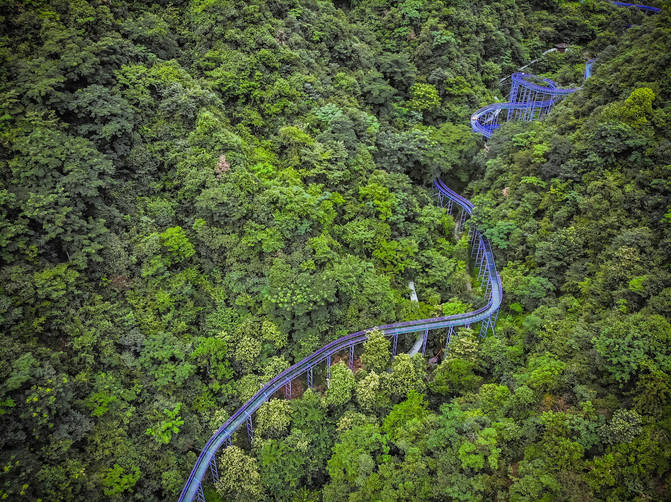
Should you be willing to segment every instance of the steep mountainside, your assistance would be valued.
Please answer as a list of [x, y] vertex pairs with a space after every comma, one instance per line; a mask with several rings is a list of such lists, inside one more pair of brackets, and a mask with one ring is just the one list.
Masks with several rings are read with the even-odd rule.
[[[295, 389], [289, 399], [272, 399], [259, 411], [252, 445], [241, 432], [219, 458], [219, 482], [206, 488], [207, 500], [657, 500], [670, 498], [671, 416], [671, 132], [671, 18], [596, 1], [436, 1], [202, 0], [151, 3], [110, 0], [33, 1], [0, 3], [0, 449], [0, 496], [9, 500], [176, 500], [201, 448], [213, 432], [267, 380], [336, 337], [379, 324], [466, 312], [481, 301], [465, 236], [454, 235], [455, 220], [437, 206], [431, 183], [438, 175], [475, 202], [473, 220], [493, 243], [506, 293], [496, 334], [479, 342], [476, 331], [459, 330], [445, 354], [445, 332], [431, 338], [425, 357], [400, 355], [392, 360], [386, 340], [372, 336], [351, 372], [344, 363], [333, 364], [329, 388]], [[469, 129], [471, 112], [506, 95], [505, 76], [539, 56], [531, 70], [567, 85], [581, 85], [585, 59], [597, 57], [592, 77], [541, 123], [507, 124], [486, 144]], [[540, 55], [558, 43], [570, 43], [569, 51]], [[408, 280], [414, 280], [420, 302], [409, 301]]]

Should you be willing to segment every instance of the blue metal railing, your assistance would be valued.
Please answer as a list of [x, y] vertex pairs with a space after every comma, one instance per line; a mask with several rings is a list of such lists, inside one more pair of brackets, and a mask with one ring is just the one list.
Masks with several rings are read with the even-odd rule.
[[635, 8], [646, 11], [657, 13], [661, 12], [660, 8], [649, 6], [638, 4], [629, 3], [613, 1], [608, 2], [619, 7], [624, 7]]

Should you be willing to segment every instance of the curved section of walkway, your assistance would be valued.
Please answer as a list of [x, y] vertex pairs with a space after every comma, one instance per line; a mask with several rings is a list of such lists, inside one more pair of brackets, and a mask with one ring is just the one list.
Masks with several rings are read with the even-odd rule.
[[608, 1], [613, 5], [620, 7], [624, 7], [635, 8], [646, 11], [656, 13], [662, 12], [660, 8], [649, 6], [638, 4], [629, 3], [613, 1]]
[[[491, 104], [477, 110], [471, 117], [471, 126], [473, 131], [482, 135], [486, 138], [490, 138], [503, 122], [514, 120], [530, 121], [541, 119], [550, 112], [553, 106], [563, 98], [579, 90], [581, 87], [569, 88], [559, 88], [554, 81], [531, 74], [518, 72], [511, 75], [511, 88], [508, 102]], [[608, 2], [619, 7], [637, 8], [648, 12], [657, 13], [661, 12], [660, 8], [637, 4], [612, 1]], [[595, 59], [590, 59], [585, 63], [584, 80], [590, 78]]]
[[[331, 357], [340, 352], [348, 351], [350, 368], [353, 362], [354, 347], [366, 341], [371, 329], [344, 336], [326, 345], [273, 378], [239, 409], [214, 433], [201, 452], [180, 496], [179, 501], [204, 500], [202, 485], [209, 469], [215, 479], [218, 475], [215, 456], [220, 447], [230, 445], [233, 433], [242, 426], [246, 426], [250, 437], [253, 430], [252, 421], [254, 412], [277, 392], [285, 388], [296, 378], [306, 376], [308, 385], [313, 385], [312, 371], [319, 363], [326, 362], [327, 375], [330, 373]], [[448, 328], [447, 344], [455, 328], [480, 324], [480, 335], [485, 336], [490, 328], [494, 331], [497, 316], [502, 300], [502, 287], [490, 242], [475, 228], [470, 230], [471, 255], [479, 272], [477, 277], [482, 279], [482, 286], [485, 290], [485, 304], [475, 311], [449, 316], [403, 322], [374, 327], [393, 340], [393, 351], [395, 355], [398, 334], [424, 332], [424, 351], [429, 331], [441, 328]], [[473, 210], [473, 204], [468, 200], [447, 187], [441, 180], [435, 180], [434, 185], [437, 190], [441, 207], [445, 207], [450, 212], [455, 211], [455, 220], [459, 230], [463, 229], [466, 220]]]
[[[471, 126], [473, 131], [486, 137], [490, 138], [503, 122], [515, 120], [527, 121], [540, 120], [551, 111], [552, 107], [562, 99], [580, 89], [579, 87], [573, 88], [559, 88], [553, 80], [546, 78], [542, 78], [532, 74], [516, 72], [512, 76], [511, 88], [508, 102], [490, 104], [476, 111], [471, 117]], [[588, 62], [590, 75], [593, 61]], [[585, 75], [588, 73], [588, 66], [586, 65]]]
[[490, 138], [496, 130], [500, 127], [502, 123], [515, 118], [521, 120], [537, 120], [543, 115], [548, 114], [555, 101], [548, 100], [537, 104], [507, 102], [488, 105], [476, 111], [471, 117], [471, 127], [474, 132], [481, 134], [487, 138]]

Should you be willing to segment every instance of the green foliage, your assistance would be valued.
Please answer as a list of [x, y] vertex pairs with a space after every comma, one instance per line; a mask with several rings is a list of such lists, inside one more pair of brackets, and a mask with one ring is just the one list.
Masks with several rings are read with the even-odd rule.
[[404, 432], [404, 429], [408, 427], [410, 422], [414, 420], [422, 421], [428, 414], [425, 402], [422, 395], [412, 389], [408, 394], [408, 398], [404, 401], [394, 406], [390, 413], [384, 419], [382, 425], [382, 431], [386, 433], [393, 441], [397, 441]]
[[[219, 451], [220, 484], [206, 491], [207, 500], [658, 500], [669, 483], [671, 392], [668, 319], [671, 314], [669, 159], [668, 14], [650, 15], [597, 2], [447, 2], [443, 1], [271, 2], [231, 0], [150, 4], [75, 1], [4, 3], [0, 56], [0, 331], [4, 334], [0, 362], [0, 497], [10, 500], [175, 500], [194, 462], [196, 448], [267, 381], [335, 337], [390, 322], [463, 313], [481, 306], [465, 237], [455, 243], [454, 218], [433, 204], [431, 182], [438, 176], [474, 200], [473, 223], [492, 241], [505, 289], [495, 337], [479, 340], [476, 331], [460, 329], [441, 353], [445, 332], [430, 333], [427, 359], [400, 354], [391, 363], [388, 340], [373, 332], [352, 372], [342, 363], [334, 365], [328, 389], [323, 368], [315, 368], [314, 391], [297, 379], [291, 401], [273, 399], [255, 415], [255, 440], [246, 453], [242, 430], [230, 448]], [[497, 81], [535, 58], [531, 71], [580, 88], [541, 122], [506, 124], [486, 145], [469, 129], [469, 116], [477, 108], [503, 96]], [[593, 77], [582, 84], [583, 55], [598, 56]], [[422, 303], [407, 300], [408, 280], [414, 280]], [[572, 44], [567, 52], [540, 54], [560, 41]], [[398, 349], [406, 350], [412, 335], [402, 335]]]
[[292, 409], [287, 401], [277, 399], [273, 399], [263, 404], [256, 413], [257, 423], [255, 430], [261, 437], [276, 438], [284, 434], [288, 429], [291, 419], [291, 413]]
[[168, 409], [164, 409], [161, 414], [158, 414], [161, 420], [156, 426], [148, 428], [145, 433], [150, 436], [151, 436], [158, 442], [164, 444], [169, 444], [173, 436], [173, 435], [179, 433], [181, 425], [184, 425], [184, 420], [178, 415], [182, 405], [181, 403], [177, 403], [172, 410]]
[[544, 390], [555, 390], [561, 386], [560, 378], [566, 367], [565, 363], [559, 360], [551, 354], [545, 352], [545, 354], [534, 356], [530, 358], [528, 366], [530, 371], [526, 382], [533, 388]]
[[140, 477], [140, 470], [136, 467], [132, 468], [131, 472], [125, 474], [124, 470], [120, 465], [115, 463], [113, 467], [107, 470], [103, 478], [104, 494], [108, 496], [118, 495], [133, 488], [139, 479]]
[[236, 500], [247, 501], [257, 500], [262, 496], [263, 490], [259, 473], [256, 459], [246, 455], [238, 446], [230, 446], [223, 450], [223, 453], [218, 456], [218, 468], [220, 472], [220, 479], [215, 484], [218, 494], [225, 498], [231, 498]]
[[259, 451], [259, 465], [261, 476], [261, 480], [265, 488], [269, 493], [273, 493], [274, 498], [280, 500], [291, 500], [295, 495], [294, 490], [300, 485], [304, 474], [305, 458], [306, 451], [302, 451], [293, 445], [275, 440], [266, 440]]
[[472, 362], [456, 358], [451, 358], [443, 361], [436, 370], [434, 378], [431, 384], [431, 389], [438, 394], [446, 396], [456, 395], [461, 393], [476, 390], [483, 379], [474, 372], [475, 364]]
[[426, 376], [426, 369], [424, 361], [420, 353], [412, 357], [407, 354], [399, 354], [394, 359], [392, 363], [392, 371], [385, 380], [384, 388], [397, 401], [407, 398], [411, 392], [415, 392], [419, 393], [423, 392], [426, 386], [425, 380]]
[[660, 316], [644, 316], [639, 314], [625, 317], [611, 317], [603, 325], [598, 336], [594, 340], [594, 346], [596, 350], [606, 363], [606, 368], [615, 379], [620, 382], [627, 382], [643, 368], [650, 367], [668, 368], [671, 361], [671, 353], [668, 348], [671, 340], [671, 326], [668, 321]]
[[390, 347], [391, 343], [380, 330], [371, 330], [368, 335], [368, 340], [363, 345], [363, 353], [361, 356], [361, 360], [364, 366], [367, 370], [380, 373], [386, 370], [389, 364], [391, 357]]
[[326, 403], [331, 406], [342, 406], [350, 401], [355, 387], [355, 381], [354, 376], [349, 368], [342, 361], [331, 366], [331, 376], [326, 397]]
[[381, 378], [376, 372], [371, 370], [368, 374], [357, 383], [355, 392], [356, 394], [356, 399], [360, 407], [366, 411], [375, 411], [379, 406], [383, 406], [388, 399], [381, 387], [384, 377]]
[[334, 452], [328, 463], [328, 472], [332, 483], [325, 488], [325, 493], [333, 493], [334, 495], [347, 486], [361, 486], [366, 478], [375, 469], [375, 459], [385, 455], [389, 450], [386, 438], [381, 434], [378, 427], [374, 425], [361, 425], [353, 428], [345, 432], [342, 436], [341, 442], [335, 445]]
[[650, 88], [645, 87], [634, 90], [623, 103], [615, 103], [603, 111], [604, 119], [619, 120], [635, 128], [639, 128], [649, 123], [649, 120], [653, 113], [652, 105], [655, 98], [654, 92]]
[[436, 110], [440, 106], [441, 102], [438, 92], [434, 86], [430, 84], [425, 84], [417, 83], [410, 87], [410, 96], [411, 98], [408, 104], [410, 109], [420, 112], [431, 112]]
[[175, 261], [179, 263], [189, 258], [195, 254], [195, 249], [189, 241], [184, 231], [180, 226], [169, 228], [160, 234], [161, 244], [167, 248]]

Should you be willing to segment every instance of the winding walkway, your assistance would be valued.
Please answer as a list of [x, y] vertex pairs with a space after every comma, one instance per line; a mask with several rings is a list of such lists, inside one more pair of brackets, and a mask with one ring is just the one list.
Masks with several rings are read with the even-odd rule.
[[[347, 353], [349, 366], [353, 368], [355, 347], [366, 341], [371, 330], [365, 330], [344, 336], [326, 345], [278, 375], [265, 385], [241, 407], [214, 433], [201, 452], [180, 496], [179, 501], [205, 501], [202, 485], [209, 471], [214, 481], [219, 479], [215, 456], [218, 450], [231, 444], [233, 433], [241, 427], [246, 427], [249, 437], [253, 437], [253, 415], [258, 408], [280, 390], [291, 396], [291, 385], [294, 380], [303, 377], [310, 388], [314, 385], [314, 371], [318, 364], [325, 363], [327, 381], [330, 377], [330, 368], [333, 357], [339, 353]], [[481, 337], [486, 335], [491, 328], [493, 333], [502, 299], [502, 287], [490, 242], [477, 229], [469, 228], [471, 256], [478, 271], [478, 277], [485, 291], [485, 304], [475, 311], [449, 316], [403, 322], [375, 327], [392, 340], [392, 354], [396, 355], [399, 334], [423, 333], [422, 353], [425, 352], [429, 332], [438, 329], [447, 329], [446, 343], [447, 347], [456, 328], [463, 326], [470, 327], [479, 324]], [[465, 222], [473, 210], [473, 205], [470, 201], [453, 191], [439, 179], [434, 182], [440, 205], [450, 213], [454, 212], [457, 230], [463, 230]]]
[[[260, 406], [281, 390], [290, 397], [292, 381], [303, 377], [309, 387], [314, 387], [314, 370], [319, 365], [325, 362], [326, 378], [328, 383], [332, 358], [340, 353], [347, 353], [349, 366], [353, 368], [355, 347], [366, 341], [371, 330], [366, 330], [344, 336], [326, 345], [273, 378], [227, 420], [211, 437], [201, 452], [179, 498], [180, 502], [193, 501], [206, 502], [202, 486], [209, 471], [214, 482], [219, 478], [215, 455], [219, 449], [231, 445], [233, 433], [244, 426], [251, 440], [253, 436], [253, 415]], [[403, 322], [375, 327], [392, 340], [392, 354], [396, 355], [399, 334], [419, 333], [422, 338], [421, 352], [425, 353], [429, 330], [447, 329], [445, 345], [448, 346], [455, 329], [464, 326], [469, 327], [479, 324], [481, 337], [494, 330], [502, 298], [502, 286], [490, 242], [476, 229], [471, 227], [469, 231], [472, 258], [478, 271], [478, 278], [485, 290], [485, 305], [474, 311], [450, 316]], [[571, 94], [581, 88], [560, 89], [554, 81], [526, 73], [514, 73], [512, 77], [510, 101], [506, 103], [496, 103], [482, 108], [472, 115], [471, 124], [474, 131], [488, 138], [507, 120], [537, 120], [548, 114], [553, 106], [564, 97]], [[445, 207], [449, 213], [455, 212], [458, 232], [463, 230], [466, 219], [471, 215], [474, 204], [448, 187], [438, 178], [434, 183], [441, 207]], [[660, 12], [659, 8], [621, 2], [610, 1], [612, 5], [636, 8], [655, 13]], [[594, 60], [586, 63], [584, 78], [590, 77]]]
[[[517, 72], [513, 74], [510, 94], [508, 102], [494, 103], [479, 109], [471, 117], [471, 126], [473, 131], [482, 135], [486, 138], [490, 138], [503, 122], [514, 120], [519, 121], [531, 121], [541, 119], [550, 112], [553, 106], [564, 98], [580, 89], [582, 87], [568, 88], [560, 88], [553, 80], [526, 73]], [[653, 13], [661, 12], [660, 8], [638, 4], [619, 2], [609, 0], [610, 4], [620, 7], [634, 8]], [[595, 59], [590, 59], [585, 63], [584, 80], [588, 79], [592, 73], [592, 69]], [[554, 50], [550, 49], [542, 54], [546, 54]], [[535, 60], [522, 68], [529, 66], [537, 60]], [[505, 81], [506, 77], [499, 82]]]
[[[503, 122], [514, 120], [519, 121], [531, 121], [541, 119], [550, 112], [553, 106], [564, 98], [580, 89], [579, 87], [573, 88], [560, 88], [553, 80], [526, 73], [517, 72], [512, 75], [512, 81], [509, 102], [490, 104], [476, 111], [471, 117], [471, 126], [473, 131], [486, 137], [490, 138]], [[591, 73], [593, 60], [589, 61], [585, 71], [586, 79]]]

